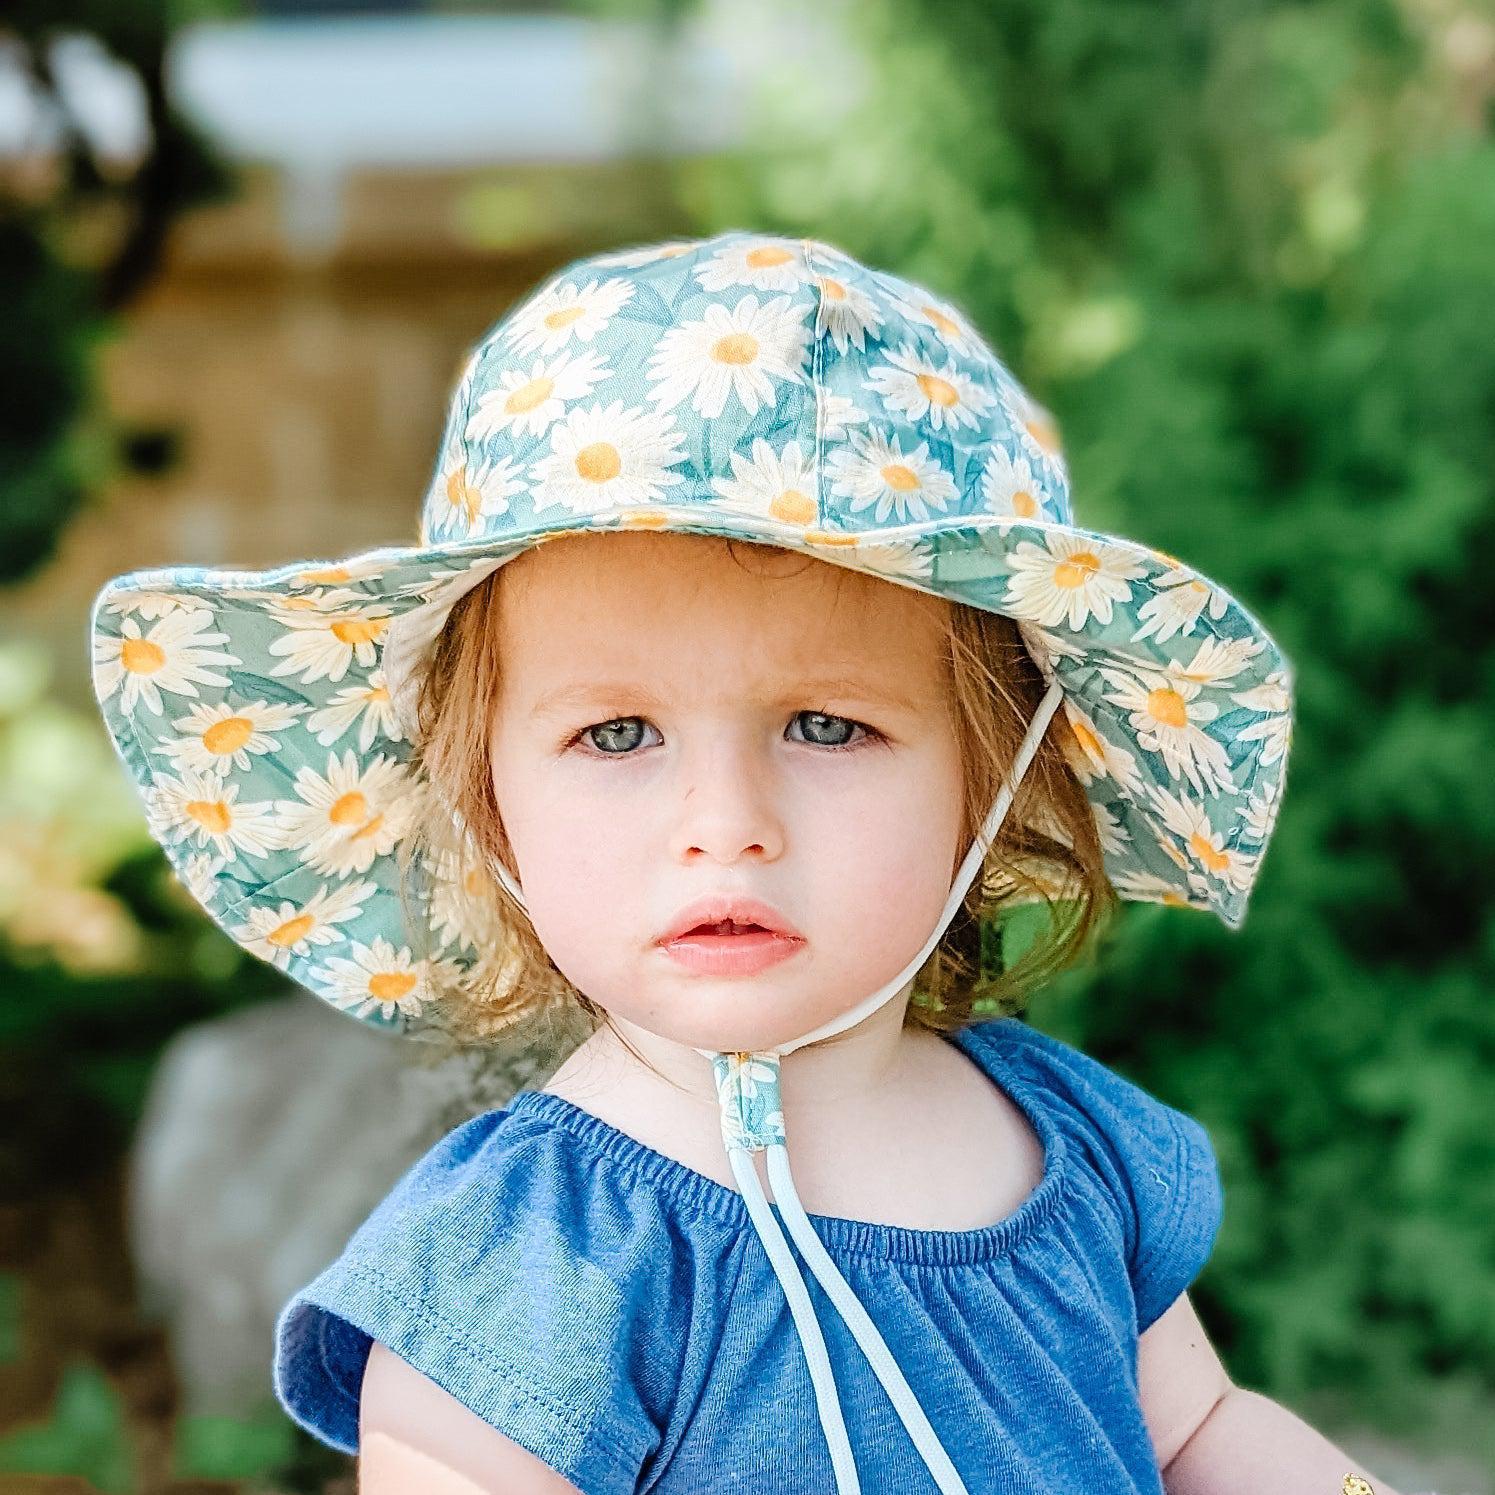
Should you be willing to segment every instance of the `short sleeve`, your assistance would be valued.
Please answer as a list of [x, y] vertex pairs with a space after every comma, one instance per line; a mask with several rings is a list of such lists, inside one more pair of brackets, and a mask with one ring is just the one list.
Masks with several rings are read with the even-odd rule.
[[275, 1326], [273, 1379], [276, 1396], [292, 1419], [333, 1448], [358, 1453], [361, 1382], [373, 1339], [379, 1340], [490, 1424], [549, 1464], [587, 1495], [630, 1495], [661, 1435], [651, 1408], [674, 1388], [659, 1384], [659, 1358], [638, 1330], [650, 1307], [639, 1299], [641, 1256], [657, 1248], [628, 1217], [627, 1201], [592, 1185], [541, 1145], [506, 1145], [500, 1112], [489, 1112], [451, 1131], [403, 1176], [354, 1233], [341, 1254], [283, 1306]]
[[1016, 1048], [1049, 1104], [1064, 1114], [1066, 1135], [1078, 1146], [1083, 1164], [1115, 1202], [1123, 1234], [1140, 1335], [1190, 1286], [1209, 1259], [1223, 1216], [1223, 1191], [1215, 1152], [1205, 1126], [1077, 1048], [1011, 1017], [994, 1024], [1000, 1034], [996, 1041]]

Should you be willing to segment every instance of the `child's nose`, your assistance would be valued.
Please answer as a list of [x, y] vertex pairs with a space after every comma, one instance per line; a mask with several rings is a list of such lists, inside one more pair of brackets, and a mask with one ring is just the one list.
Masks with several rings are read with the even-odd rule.
[[699, 756], [682, 772], [678, 815], [671, 849], [677, 860], [689, 861], [705, 857], [726, 866], [744, 857], [772, 862], [784, 852], [785, 831], [770, 772], [750, 761], [750, 754], [727, 746]]

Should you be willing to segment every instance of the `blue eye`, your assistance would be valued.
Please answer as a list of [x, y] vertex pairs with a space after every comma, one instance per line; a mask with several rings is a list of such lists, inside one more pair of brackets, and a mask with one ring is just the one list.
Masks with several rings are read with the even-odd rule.
[[[795, 714], [786, 730], [786, 738], [831, 750], [851, 750], [882, 736], [874, 729], [851, 719], [823, 712], [805, 710]], [[645, 743], [645, 731], [654, 729], [642, 717], [625, 716], [594, 724], [581, 730], [571, 739], [571, 743], [581, 743], [599, 754], [616, 757], [629, 756]], [[797, 725], [800, 735], [793, 735]]]
[[791, 727], [798, 723], [806, 736], [801, 739], [815, 745], [831, 748], [846, 748], [855, 745], [849, 736], [859, 729], [871, 736], [871, 730], [850, 719], [825, 713], [807, 710], [799, 712], [792, 720]]
[[641, 740], [644, 723], [639, 717], [623, 717], [596, 724], [585, 729], [578, 735], [599, 751], [614, 756], [625, 755], [638, 746]]

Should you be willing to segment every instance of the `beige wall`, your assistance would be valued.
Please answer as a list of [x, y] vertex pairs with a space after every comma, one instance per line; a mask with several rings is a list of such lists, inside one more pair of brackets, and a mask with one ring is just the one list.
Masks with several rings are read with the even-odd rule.
[[54, 694], [88, 706], [87, 613], [95, 592], [110, 576], [139, 567], [186, 564], [255, 568], [414, 540], [421, 497], [432, 470], [446, 405], [464, 352], [513, 300], [566, 260], [603, 244], [639, 242], [671, 232], [657, 211], [659, 181], [639, 167], [591, 168], [361, 178], [345, 185], [341, 236], [328, 257], [315, 263], [290, 251], [280, 234], [282, 184], [266, 173], [249, 173], [235, 202], [199, 211], [181, 224], [164, 271], [102, 351], [99, 373], [107, 411], [123, 425], [175, 426], [181, 441], [179, 465], [160, 478], [121, 477], [107, 483], [67, 531], [56, 559], [25, 585], [0, 594], [0, 634], [39, 639], [55, 662]]

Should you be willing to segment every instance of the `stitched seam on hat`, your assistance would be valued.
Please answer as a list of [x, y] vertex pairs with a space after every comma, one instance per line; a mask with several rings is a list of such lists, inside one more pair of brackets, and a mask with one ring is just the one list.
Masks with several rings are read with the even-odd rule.
[[[345, 1270], [350, 1277], [402, 1304], [408, 1302], [414, 1314], [450, 1336], [456, 1344], [478, 1361], [486, 1363], [512, 1379], [521, 1393], [543, 1407], [560, 1421], [583, 1435], [584, 1442], [605, 1452], [610, 1460], [630, 1473], [630, 1465], [605, 1441], [592, 1442], [596, 1427], [572, 1410], [535, 1387], [526, 1374], [473, 1338], [422, 1297], [408, 1301], [387, 1278], [355, 1261], [345, 1262]], [[616, 1428], [604, 1429], [610, 1435], [616, 1435]], [[639, 1458], [646, 1456], [646, 1450], [640, 1450]]]
[[[825, 405], [821, 380], [824, 366], [823, 357], [826, 309], [824, 288], [820, 283], [819, 277], [815, 274], [813, 281], [816, 297], [815, 317], [812, 326], [811, 373], [812, 391], [815, 405], [814, 467], [817, 491], [816, 498], [816, 524], [823, 528], [826, 521], [826, 489], [823, 466], [824, 416]], [[813, 269], [811, 262], [813, 252], [810, 239], [800, 241], [807, 265]]]

